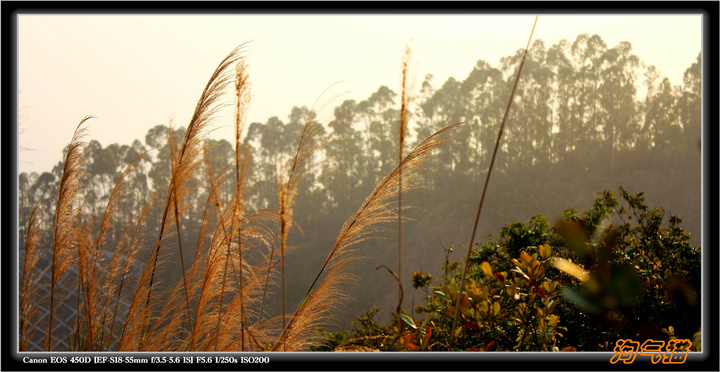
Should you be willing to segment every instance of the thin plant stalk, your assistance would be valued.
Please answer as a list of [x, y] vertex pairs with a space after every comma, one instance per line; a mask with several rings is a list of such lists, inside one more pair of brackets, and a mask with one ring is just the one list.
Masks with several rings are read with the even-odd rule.
[[[222, 229], [222, 231], [228, 231], [228, 235], [226, 239], [228, 240], [228, 247], [226, 250], [226, 260], [225, 267], [223, 271], [223, 276], [220, 295], [216, 301], [216, 307], [222, 306], [223, 296], [225, 292], [226, 276], [230, 250], [230, 243], [229, 241], [231, 233], [227, 228], [224, 222], [222, 209], [220, 208], [220, 204], [217, 193], [218, 185], [213, 175], [213, 171], [209, 156], [207, 145], [204, 149], [205, 153], [204, 159], [206, 163], [206, 169], [210, 185], [208, 199], [208, 204], [212, 204], [216, 207], [218, 216], [218, 224]], [[222, 318], [222, 313], [220, 310], [217, 321], [214, 339], [215, 339], [215, 352], [218, 348], [220, 327]], [[198, 310], [196, 313], [196, 318], [200, 315], [200, 310], [204, 291], [201, 291], [201, 297], [198, 301]], [[196, 319], [195, 324], [197, 326], [199, 320]], [[198, 257], [196, 255], [195, 262], [198, 262]], [[205, 213], [207, 215], [207, 207]], [[212, 264], [208, 263], [208, 267]], [[205, 217], [203, 219], [205, 222]]]
[[[246, 66], [243, 59], [240, 59], [236, 66], [236, 114], [235, 118], [236, 160], [236, 205], [235, 203], [236, 216], [241, 215], [241, 202], [246, 165], [245, 157], [241, 157], [240, 137], [244, 128], [246, 112], [250, 99], [250, 86], [248, 80], [248, 74], [246, 70]], [[238, 237], [239, 241], [238, 245], [240, 277], [239, 281], [241, 321], [241, 350], [245, 351], [245, 339], [244, 335], [245, 329], [245, 315], [243, 299], [242, 268], [243, 264], [242, 257], [242, 234], [240, 228], [238, 228]]]
[[[127, 184], [127, 178], [131, 171], [133, 171], [141, 159], [145, 157], [148, 152], [147, 150], [134, 159], [126, 168], [120, 176], [111, 194], [102, 220], [101, 229], [96, 239], [94, 248], [95, 260], [97, 260], [100, 247], [104, 242], [112, 220], [112, 216], [118, 205], [120, 197], [125, 194], [124, 186]], [[120, 283], [119, 287], [121, 290], [124, 279], [124, 272], [122, 275], [120, 270], [116, 270], [123, 245], [123, 238], [121, 237], [112, 256], [108, 270], [109, 274], [104, 278], [106, 294], [104, 303], [102, 306], [102, 316], [101, 325], [105, 325], [108, 315], [108, 311], [111, 298], [110, 292], [116, 288], [114, 284], [118, 279], [117, 275], [120, 274]], [[105, 339], [105, 328], [102, 327], [100, 335], [99, 347], [102, 349]], [[130, 261], [129, 254], [127, 260]], [[120, 290], [117, 291], [119, 296]], [[134, 218], [131, 218], [129, 222]]]
[[260, 306], [258, 322], [261, 321], [265, 303], [270, 281], [270, 274], [274, 266], [273, 261], [275, 250], [276, 245], [277, 247], [277, 238], [279, 233], [274, 234], [274, 239], [272, 243], [268, 263], [268, 267], [266, 271], [266, 276], [261, 304]]
[[285, 255], [288, 227], [288, 223], [287, 218], [289, 214], [289, 205], [291, 197], [289, 197], [290, 187], [289, 183], [286, 185], [281, 181], [279, 193], [280, 215], [280, 227], [281, 237], [280, 241], [281, 243], [280, 250], [281, 272], [281, 288], [282, 310], [282, 328], [285, 329], [286, 325], [286, 296], [285, 289], [286, 291], [285, 280]]
[[183, 250], [182, 247], [180, 218], [180, 194], [178, 191], [183, 187], [179, 185], [182, 180], [179, 174], [180, 158], [175, 161], [176, 155], [174, 151], [175, 147], [174, 140], [174, 133], [171, 128], [169, 133], [170, 137], [171, 165], [171, 180], [175, 192], [173, 192], [173, 208], [177, 233], [178, 247], [179, 252], [185, 298], [187, 316], [191, 335], [191, 344], [195, 345], [195, 338], [194, 327], [191, 323], [190, 304], [190, 298], [186, 274]]
[[[287, 333], [289, 325], [293, 323], [297, 313], [292, 316], [290, 323], [286, 322], [285, 285], [285, 253], [287, 249], [287, 240], [290, 229], [293, 225], [292, 214], [295, 196], [297, 192], [299, 178], [314, 165], [305, 162], [327, 144], [327, 140], [320, 139], [326, 132], [325, 127], [316, 120], [316, 109], [325, 95], [335, 84], [333, 84], [320, 95], [313, 105], [306, 119], [300, 139], [286, 180], [281, 177], [278, 185], [280, 254], [281, 274], [281, 291], [282, 325], [283, 332], [276, 346], [282, 345], [284, 349], [286, 343], [282, 341]], [[330, 97], [330, 102], [339, 96]], [[322, 111], [324, 104], [317, 111]], [[269, 268], [273, 265], [270, 260]]]
[[[245, 158], [242, 153], [240, 143], [240, 137], [244, 127], [246, 112], [250, 99], [250, 95], [248, 77], [244, 61], [241, 57], [236, 64], [235, 79], [236, 104], [235, 127], [235, 139], [236, 151], [235, 155], [236, 185], [236, 194], [230, 230], [230, 235], [227, 241], [228, 246], [222, 285], [219, 302], [222, 307], [225, 283], [225, 275], [228, 269], [229, 257], [233, 231], [237, 229], [238, 243], [239, 277], [240, 315], [241, 351], [245, 350], [244, 338], [245, 326], [245, 317], [243, 289], [243, 267], [242, 244], [241, 218], [243, 214], [242, 195], [243, 197], [243, 184], [245, 176], [246, 164]], [[222, 312], [219, 313], [217, 325], [219, 330], [222, 317]], [[217, 337], [216, 339], [216, 349], [217, 347]]]
[[408, 121], [408, 107], [410, 98], [410, 94], [407, 81], [408, 77], [408, 67], [411, 56], [411, 49], [406, 45], [402, 59], [402, 84], [401, 105], [399, 125], [398, 162], [399, 171], [398, 174], [398, 304], [396, 309], [398, 317], [398, 338], [402, 337], [403, 323], [401, 316], [401, 311], [403, 298], [402, 277], [402, 168], [403, 150]]
[[[141, 232], [140, 228], [148, 215], [150, 208], [154, 205], [160, 194], [158, 189], [152, 196], [138, 216], [134, 229], [126, 250], [126, 257], [123, 269], [120, 275], [120, 284], [118, 285], [114, 308], [111, 322], [110, 323], [110, 329], [114, 331], [121, 299], [121, 293], [124, 287], [125, 277], [130, 273], [132, 261], [139, 251], [140, 245]], [[137, 282], [137, 290], [141, 289], [141, 283]], [[123, 335], [125, 330], [123, 326]]]
[[503, 119], [500, 128], [491, 160], [481, 198], [477, 213], [465, 262], [459, 292], [456, 301], [454, 314], [449, 343], [449, 350], [453, 350], [454, 346], [456, 330], [460, 304], [463, 296], [463, 291], [465, 286], [469, 260], [472, 250], [472, 245], [474, 241], [482, 208], [484, 202], [489, 181], [504, 128], [505, 124], [519, 79], [535, 28], [537, 22], [538, 16], [536, 16], [526, 48], [517, 73], [515, 81]]

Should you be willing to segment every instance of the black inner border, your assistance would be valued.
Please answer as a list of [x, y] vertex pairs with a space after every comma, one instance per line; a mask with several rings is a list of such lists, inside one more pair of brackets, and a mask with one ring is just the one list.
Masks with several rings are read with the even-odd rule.
[[[3, 1], [1, 5], [2, 71], [2, 167], [0, 188], [2, 192], [2, 270], [2, 304], [0, 311], [6, 330], [2, 332], [0, 370], [96, 370], [163, 369], [167, 367], [173, 370], [504, 370], [646, 370], [719, 370], [718, 303], [718, 244], [718, 157], [718, 25], [719, 3], [715, 1], [698, 2], [614, 2], [547, 3], [525, 2], [417, 2], [409, 3], [387, 2], [341, 2], [335, 3], [307, 2], [174, 2], [170, 3], [144, 2], [11, 2]], [[703, 14], [702, 62], [703, 66], [703, 209], [702, 236], [704, 274], [703, 301], [705, 320], [703, 324], [703, 352], [690, 354], [685, 364], [679, 366], [636, 362], [628, 365], [608, 363], [612, 353], [604, 352], [557, 353], [456, 353], [440, 352], [418, 353], [197, 353], [120, 353], [106, 352], [74, 353], [17, 352], [17, 273], [17, 220], [17, 133], [17, 16], [24, 14], [449, 14], [516, 14]], [[27, 364], [22, 361], [23, 357], [39, 358], [85, 356], [117, 356], [148, 359], [154, 356], [270, 356], [270, 364], [213, 364], [146, 365], [135, 369], [127, 364]]]

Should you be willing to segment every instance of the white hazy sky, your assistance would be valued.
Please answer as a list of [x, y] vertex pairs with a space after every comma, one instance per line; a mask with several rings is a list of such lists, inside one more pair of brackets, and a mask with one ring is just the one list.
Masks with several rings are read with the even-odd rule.
[[[18, 72], [20, 129], [19, 145], [29, 149], [19, 153], [19, 171], [49, 171], [61, 158], [62, 149], [70, 140], [77, 123], [87, 114], [97, 117], [88, 122], [90, 133], [86, 140], [97, 140], [104, 146], [114, 143], [129, 144], [135, 139], [143, 141], [148, 129], [158, 124], [186, 126], [201, 92], [218, 63], [237, 45], [252, 40], [245, 50], [252, 85], [253, 99], [248, 114], [248, 122], [265, 122], [274, 115], [285, 121], [293, 106], [311, 106], [322, 92], [335, 82], [344, 81], [335, 92], [350, 91], [343, 99], [363, 100], [383, 84], [399, 92], [401, 52], [411, 38], [417, 88], [427, 72], [435, 76], [434, 82], [437, 88], [450, 76], [463, 81], [480, 58], [497, 67], [500, 59], [525, 47], [535, 16], [423, 15], [251, 15], [240, 16], [186, 15], [19, 15]], [[554, 16], [541, 14], [533, 38], [543, 40], [547, 48], [564, 38], [572, 42], [580, 33], [599, 34], [610, 48], [622, 41], [630, 41], [635, 54], [648, 65], [653, 65], [674, 84], [681, 84], [684, 71], [694, 62], [701, 48], [701, 15], [597, 16], [570, 15]], [[215, 122], [219, 128], [211, 137], [233, 139], [232, 118], [227, 116]]]

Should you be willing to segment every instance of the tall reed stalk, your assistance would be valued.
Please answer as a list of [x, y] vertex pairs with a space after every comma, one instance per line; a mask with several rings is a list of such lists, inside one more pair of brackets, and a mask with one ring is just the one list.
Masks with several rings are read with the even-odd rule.
[[402, 335], [403, 325], [401, 314], [403, 297], [402, 276], [402, 172], [402, 164], [404, 144], [408, 124], [410, 97], [410, 91], [408, 79], [408, 73], [409, 63], [411, 59], [411, 50], [409, 46], [406, 46], [403, 54], [402, 61], [401, 106], [399, 122], [398, 157], [398, 165], [399, 169], [398, 176], [398, 303], [396, 311], [398, 318], [398, 338]]
[[449, 350], [453, 351], [455, 339], [455, 334], [461, 301], [463, 297], [470, 257], [474, 240], [488, 185], [505, 124], [514, 95], [524, 63], [537, 22], [538, 16], [536, 16], [525, 51], [522, 58], [504, 115], [499, 131], [486, 178], [476, 217], [466, 258], [463, 267], [463, 272], [458, 296], [456, 300], [452, 326], [450, 335], [449, 346]]
[[[233, 228], [237, 223], [238, 247], [238, 258], [241, 264], [239, 266], [239, 290], [240, 300], [241, 350], [245, 350], [244, 338], [245, 328], [245, 317], [243, 285], [242, 248], [242, 234], [239, 219], [244, 213], [244, 184], [248, 163], [245, 159], [247, 152], [242, 151], [240, 139], [244, 128], [247, 110], [251, 98], [249, 81], [247, 67], [242, 58], [236, 63], [235, 88], [236, 95], [235, 120], [235, 146], [236, 194], [234, 206], [233, 221]], [[222, 300], [224, 293], [224, 288], [221, 289], [220, 304]], [[218, 317], [218, 327], [222, 318]]]
[[92, 117], [88, 116], [82, 119], [77, 126], [66, 155], [53, 224], [53, 235], [54, 239], [52, 252], [49, 315], [48, 323], [44, 346], [45, 350], [52, 350], [53, 319], [57, 310], [55, 302], [58, 295], [56, 291], [61, 278], [71, 267], [77, 258], [77, 248], [79, 240], [80, 221], [79, 223], [80, 210], [77, 206], [79, 192], [82, 186], [80, 179], [82, 172], [82, 152], [85, 145], [83, 139], [87, 131], [83, 124]]
[[[279, 217], [279, 228], [281, 279], [282, 326], [283, 332], [280, 337], [281, 341], [287, 334], [289, 326], [286, 320], [285, 261], [288, 235], [293, 223], [292, 214], [299, 181], [302, 175], [309, 170], [313, 165], [307, 162], [332, 139], [325, 138], [326, 131], [325, 127], [317, 117], [317, 112], [322, 112], [325, 106], [339, 97], [342, 93], [331, 97], [327, 100], [326, 96], [335, 84], [325, 90], [315, 102], [309, 112], [304, 124], [303, 128], [286, 180], [281, 176], [278, 187]], [[282, 345], [284, 351], [288, 342], [278, 342], [275, 347]], [[331, 128], [336, 124], [327, 125]]]

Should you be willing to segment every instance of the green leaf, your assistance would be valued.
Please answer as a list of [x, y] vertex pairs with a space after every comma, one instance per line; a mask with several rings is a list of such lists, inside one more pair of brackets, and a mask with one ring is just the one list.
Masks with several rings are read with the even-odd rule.
[[433, 317], [433, 314], [429, 315], [430, 316], [425, 317], [421, 323], [420, 328], [424, 328], [427, 324]]
[[637, 271], [629, 264], [625, 264], [614, 267], [611, 271], [610, 279], [608, 284], [611, 292], [620, 304], [626, 306], [633, 306], [638, 302], [642, 293], [642, 287], [638, 277]]
[[436, 295], [441, 299], [447, 302], [452, 302], [450, 298], [449, 298], [441, 291], [434, 291], [435, 295]]
[[583, 310], [589, 312], [594, 313], [598, 313], [602, 311], [602, 308], [594, 301], [590, 299], [586, 296], [575, 290], [567, 287], [560, 288], [560, 293], [567, 299]]
[[413, 319], [407, 315], [406, 314], [402, 314], [401, 317], [403, 321], [414, 329], [417, 329], [417, 327]]

